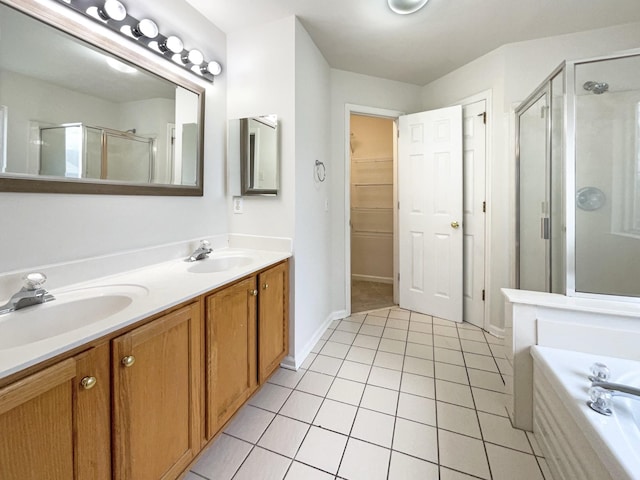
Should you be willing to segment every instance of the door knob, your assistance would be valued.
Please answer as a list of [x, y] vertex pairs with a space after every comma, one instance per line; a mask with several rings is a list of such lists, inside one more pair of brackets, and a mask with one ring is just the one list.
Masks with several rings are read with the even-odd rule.
[[132, 367], [135, 362], [135, 357], [133, 356], [126, 356], [122, 358], [121, 362], [124, 367]]
[[459, 228], [459, 223], [457, 221], [453, 221], [452, 223], [451, 221], [451, 227], [455, 229]]
[[91, 376], [87, 376], [83, 378], [82, 378], [80, 383], [82, 387], [86, 390], [90, 390], [91, 389], [96, 385], [97, 381], [96, 377]]

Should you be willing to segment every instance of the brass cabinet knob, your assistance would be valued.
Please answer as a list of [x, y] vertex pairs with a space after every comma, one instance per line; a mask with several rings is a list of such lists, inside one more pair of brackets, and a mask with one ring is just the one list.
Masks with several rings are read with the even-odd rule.
[[121, 362], [124, 367], [132, 367], [135, 362], [135, 357], [133, 356], [126, 356], [122, 358]]
[[95, 377], [91, 376], [85, 376], [85, 377], [81, 379], [80, 384], [85, 390], [89, 390], [93, 388], [96, 384], [97, 383], [97, 379]]
[[457, 221], [453, 221], [452, 223], [451, 221], [451, 227], [455, 229], [456, 229], [460, 226], [458, 222]]
[[264, 283], [266, 284], [263, 284], [263, 289], [265, 290], [269, 288], [269, 287], [268, 283]]
[[253, 289], [255, 290], [249, 290], [250, 295], [255, 296], [259, 295], [258, 294], [258, 290]]

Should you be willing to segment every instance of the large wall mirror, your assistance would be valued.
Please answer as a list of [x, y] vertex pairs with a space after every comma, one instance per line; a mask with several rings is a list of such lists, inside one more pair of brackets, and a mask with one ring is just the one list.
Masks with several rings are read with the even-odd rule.
[[[77, 23], [48, 11], [46, 6], [27, 0], [0, 0], [0, 7], [0, 191], [158, 195], [202, 195], [204, 87], [169, 70], [159, 69], [158, 64], [115, 41], [80, 28]], [[80, 40], [79, 36], [89, 39], [91, 43]]]

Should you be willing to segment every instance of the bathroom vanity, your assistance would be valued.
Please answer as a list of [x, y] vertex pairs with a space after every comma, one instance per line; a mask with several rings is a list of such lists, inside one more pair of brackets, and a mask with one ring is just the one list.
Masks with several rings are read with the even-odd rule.
[[[38, 340], [29, 345], [4, 350], [20, 358], [9, 360], [9, 355], [0, 355], [0, 476], [3, 480], [32, 478], [94, 480], [118, 479], [153, 480], [178, 478], [256, 389], [274, 372], [288, 352], [289, 254], [267, 254], [243, 267], [227, 257], [210, 258], [190, 264], [177, 260], [108, 278], [110, 285], [144, 285], [149, 293], [133, 300], [130, 306], [93, 326], [93, 333], [80, 333], [81, 339], [69, 340], [72, 332], [56, 336], [66, 345], [54, 347], [55, 338]], [[82, 288], [100, 288], [95, 283]], [[192, 270], [196, 265], [203, 270], [199, 273]]]

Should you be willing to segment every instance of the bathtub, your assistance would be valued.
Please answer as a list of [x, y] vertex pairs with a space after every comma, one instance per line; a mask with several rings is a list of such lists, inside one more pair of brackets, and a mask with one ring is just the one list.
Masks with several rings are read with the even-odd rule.
[[594, 362], [606, 363], [611, 372], [611, 382], [640, 386], [640, 361], [629, 360], [539, 346], [532, 346], [531, 353], [534, 363], [534, 407], [533, 418], [534, 432], [548, 462], [555, 480], [567, 480], [586, 479], [601, 480], [610, 479], [615, 480], [640, 479], [640, 401], [615, 396], [613, 403], [613, 416], [606, 417], [592, 410], [587, 406], [590, 368]]

